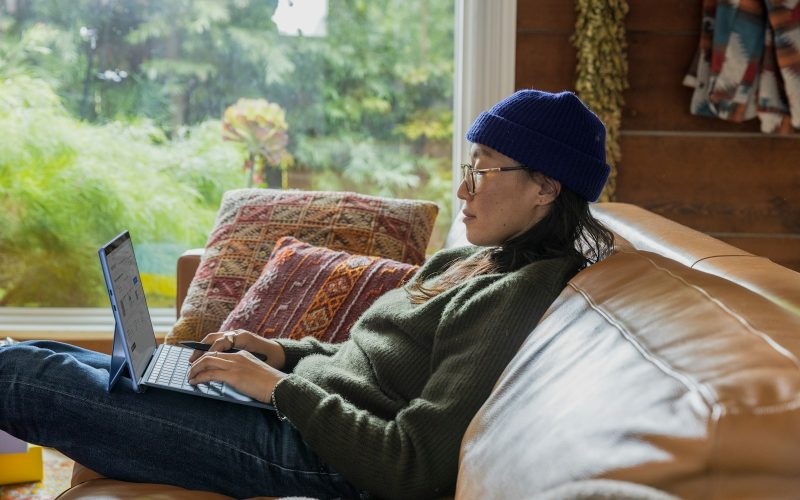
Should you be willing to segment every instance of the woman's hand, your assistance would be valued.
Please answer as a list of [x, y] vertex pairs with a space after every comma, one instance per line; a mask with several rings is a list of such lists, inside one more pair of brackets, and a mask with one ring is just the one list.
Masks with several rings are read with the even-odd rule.
[[[241, 350], [263, 354], [267, 357], [266, 363], [277, 370], [282, 370], [285, 365], [285, 354], [282, 346], [273, 340], [261, 337], [251, 332], [239, 329], [239, 330], [211, 333], [207, 335], [203, 338], [202, 342], [212, 344], [208, 352], [215, 352], [224, 351], [234, 347]], [[203, 355], [203, 351], [196, 351], [189, 357], [189, 362], [193, 363]]]
[[276, 383], [287, 375], [286, 374], [259, 360], [249, 352], [245, 351], [234, 353], [224, 353], [216, 351], [210, 351], [200, 356], [192, 365], [188, 374], [188, 382], [193, 385], [215, 381], [224, 382], [242, 393], [262, 402], [270, 403], [271, 395]]

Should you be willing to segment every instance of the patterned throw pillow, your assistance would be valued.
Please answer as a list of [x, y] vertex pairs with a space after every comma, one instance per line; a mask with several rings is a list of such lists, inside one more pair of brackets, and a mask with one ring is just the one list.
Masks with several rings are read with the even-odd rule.
[[181, 315], [164, 342], [172, 344], [182, 340], [200, 340], [207, 334], [218, 330], [223, 321], [259, 276], [277, 240], [284, 236], [293, 236], [314, 245], [366, 255], [379, 256], [412, 264], [422, 264], [438, 209], [435, 203], [425, 201], [381, 198], [345, 192], [290, 191], [263, 189], [243, 189], [226, 192], [223, 198], [215, 225], [206, 244], [205, 251], [181, 309]]
[[378, 297], [406, 282], [419, 267], [382, 258], [355, 255], [322, 247], [316, 247], [291, 237], [283, 237], [277, 243], [270, 258], [259, 277], [221, 326], [221, 330], [245, 329], [269, 338], [300, 338], [311, 335], [325, 342], [340, 342], [347, 339], [353, 323]]

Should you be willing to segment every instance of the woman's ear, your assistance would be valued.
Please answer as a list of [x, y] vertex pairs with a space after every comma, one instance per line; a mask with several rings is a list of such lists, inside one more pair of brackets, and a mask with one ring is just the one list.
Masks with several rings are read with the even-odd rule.
[[540, 184], [539, 199], [541, 204], [547, 204], [551, 203], [559, 196], [561, 189], [561, 183], [557, 180], [547, 176], [542, 175], [540, 181], [539, 179]]

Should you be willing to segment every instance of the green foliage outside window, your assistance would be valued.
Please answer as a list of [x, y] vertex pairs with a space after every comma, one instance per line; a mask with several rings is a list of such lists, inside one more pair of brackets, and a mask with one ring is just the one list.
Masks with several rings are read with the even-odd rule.
[[244, 151], [222, 138], [223, 110], [241, 98], [270, 100], [285, 109], [289, 127], [290, 187], [331, 190], [353, 190], [368, 194], [432, 199], [440, 204], [439, 224], [430, 248], [440, 246], [450, 214], [450, 147], [452, 124], [453, 0], [330, 0], [325, 38], [281, 36], [271, 18], [278, 2], [261, 0], [73, 0], [69, 2], [21, 0], [0, 4], [0, 176], [0, 305], [65, 306], [105, 306], [106, 302], [95, 250], [122, 229], [130, 229], [140, 255], [150, 306], [171, 306], [175, 279], [169, 276], [182, 249], [204, 245], [223, 191], [247, 185]]
[[[159, 242], [177, 245], [169, 257], [171, 267], [183, 248], [203, 245], [223, 190], [240, 187], [241, 152], [232, 145], [219, 140], [220, 122], [209, 121], [193, 127], [190, 135], [166, 141], [161, 131], [153, 126], [112, 123], [99, 125], [78, 121], [58, 105], [58, 99], [45, 83], [22, 76], [6, 79], [0, 89], [0, 172], [0, 300], [3, 305], [42, 305], [81, 306], [102, 304], [105, 296], [98, 270], [97, 247], [127, 227], [132, 232], [135, 242]], [[166, 305], [175, 285], [165, 290], [167, 297], [156, 296], [157, 289], [148, 290], [152, 303]], [[157, 277], [148, 276], [143, 280], [158, 283]]]

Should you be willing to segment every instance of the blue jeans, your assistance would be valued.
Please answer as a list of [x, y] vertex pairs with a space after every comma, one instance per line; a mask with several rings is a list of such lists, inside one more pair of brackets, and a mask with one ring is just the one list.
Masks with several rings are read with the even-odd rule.
[[366, 496], [318, 457], [289, 422], [279, 420], [272, 411], [153, 388], [143, 393], [133, 392], [129, 378], [122, 378], [111, 392], [107, 392], [109, 356], [58, 342], [33, 341], [0, 348], [0, 429], [28, 442], [55, 448], [74, 460], [107, 477], [127, 481], [160, 483], [216, 492], [239, 498], [263, 495], [276, 496], [308, 496], [320, 498], [357, 498]]

